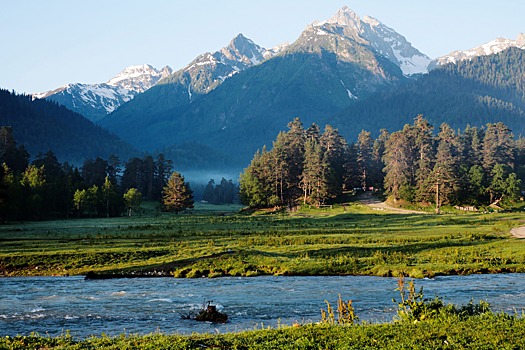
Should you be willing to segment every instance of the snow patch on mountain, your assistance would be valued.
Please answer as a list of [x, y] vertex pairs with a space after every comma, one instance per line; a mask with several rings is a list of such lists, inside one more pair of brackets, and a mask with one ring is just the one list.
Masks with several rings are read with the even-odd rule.
[[65, 106], [83, 115], [87, 118], [93, 121], [97, 121], [106, 115], [112, 112], [123, 104], [131, 100], [139, 93], [146, 91], [158, 82], [172, 73], [171, 67], [164, 67], [160, 71], [149, 65], [145, 64], [141, 65], [129, 66], [105, 83], [94, 84], [74, 83], [65, 85], [53, 90], [45, 92], [31, 94], [34, 99], [47, 98]]
[[434, 60], [431, 65], [431, 69], [450, 63], [454, 64], [464, 60], [472, 59], [473, 57], [484, 56], [498, 53], [512, 47], [516, 47], [521, 49], [525, 49], [525, 33], [520, 33], [515, 40], [504, 38], [498, 38], [487, 43], [467, 50], [460, 50], [454, 51], [446, 55], [440, 57]]
[[[321, 36], [329, 34], [328, 25], [334, 25], [343, 28], [350, 28], [356, 36], [366, 41], [371, 48], [397, 65], [405, 75], [410, 75], [422, 73], [426, 73], [428, 65], [432, 60], [426, 55], [414, 48], [406, 38], [398, 33], [393, 29], [385, 25], [378, 20], [372, 17], [366, 16], [362, 19], [353, 11], [346, 6], [341, 9], [332, 17], [327, 20], [314, 22], [311, 26], [316, 28], [316, 35]], [[317, 40], [311, 36], [310, 40]]]
[[227, 46], [213, 53], [209, 52], [200, 55], [192, 62], [182, 69], [174, 73], [166, 79], [166, 83], [175, 84], [180, 84], [185, 87], [186, 98], [190, 102], [200, 94], [206, 94], [221, 84], [227, 79], [240, 72], [248, 68], [259, 64], [281, 53], [288, 45], [288, 43], [276, 46], [270, 49], [266, 49], [256, 44], [242, 34], [239, 34], [233, 38]]
[[129, 66], [107, 82], [108, 85], [124, 88], [128, 90], [137, 92], [138, 93], [144, 92], [153, 86], [161, 79], [166, 77], [172, 73], [172, 69], [167, 66], [160, 70], [156, 69], [150, 65], [146, 64], [143, 65]]

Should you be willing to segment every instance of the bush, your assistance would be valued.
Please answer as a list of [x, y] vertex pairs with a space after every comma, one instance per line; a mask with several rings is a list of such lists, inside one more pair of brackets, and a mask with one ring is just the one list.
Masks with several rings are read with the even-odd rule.
[[[488, 313], [492, 313], [489, 302], [484, 301], [480, 301], [479, 304], [474, 304], [472, 300], [466, 305], [459, 307], [452, 304], [445, 305], [440, 297], [436, 297], [430, 300], [424, 298], [423, 287], [417, 293], [413, 279], [406, 285], [404, 277], [398, 278], [398, 287], [395, 289], [400, 292], [401, 302], [398, 303], [397, 317], [395, 321], [402, 322], [417, 322], [425, 320], [440, 319], [453, 316], [462, 319], [470, 317], [482, 315]], [[395, 299], [392, 300], [397, 303]]]

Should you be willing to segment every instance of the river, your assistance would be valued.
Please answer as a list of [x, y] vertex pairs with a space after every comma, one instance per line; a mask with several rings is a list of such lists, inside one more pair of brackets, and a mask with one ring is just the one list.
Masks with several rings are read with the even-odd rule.
[[[360, 319], [372, 322], [390, 321], [395, 314], [396, 305], [392, 302], [392, 298], [399, 298], [396, 279], [364, 276], [302, 277], [271, 277], [199, 279], [150, 278], [99, 280], [86, 281], [81, 277], [20, 277], [0, 278], [0, 336], [36, 333], [54, 336], [70, 332], [73, 336], [83, 338], [93, 335], [145, 334], [156, 332], [188, 334], [194, 332], [233, 332], [285, 324], [315, 322], [320, 321], [320, 308], [326, 308], [325, 299], [335, 306], [339, 292], [344, 300], [353, 299], [355, 310]], [[465, 304], [472, 299], [489, 301], [494, 311], [521, 312], [525, 307], [525, 278], [520, 274], [498, 274], [492, 275], [451, 276], [415, 281], [417, 288], [424, 287], [425, 297], [432, 298], [438, 294], [446, 303]], [[218, 309], [229, 316], [227, 324], [212, 324], [183, 319], [179, 316], [198, 310], [207, 300], [212, 300]]]

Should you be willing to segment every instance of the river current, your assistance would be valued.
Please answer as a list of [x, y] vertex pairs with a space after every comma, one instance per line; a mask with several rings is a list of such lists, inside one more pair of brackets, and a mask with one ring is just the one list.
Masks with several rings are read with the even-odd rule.
[[[391, 298], [399, 299], [396, 278], [388, 278], [357, 276], [309, 277], [271, 277], [199, 279], [150, 278], [100, 280], [85, 280], [81, 277], [32, 277], [0, 278], [0, 336], [36, 333], [54, 336], [70, 332], [73, 336], [83, 338], [93, 335], [146, 334], [154, 332], [188, 334], [194, 332], [230, 332], [297, 323], [316, 322], [320, 320], [320, 308], [326, 308], [325, 299], [335, 306], [339, 292], [344, 300], [352, 299], [355, 310], [360, 319], [372, 322], [391, 321], [395, 314], [396, 307]], [[499, 274], [493, 275], [450, 276], [415, 281], [417, 290], [423, 286], [425, 297], [441, 296], [446, 303], [467, 304], [472, 298], [476, 303], [480, 300], [487, 300], [495, 311], [504, 311], [512, 314], [525, 309], [525, 274]], [[219, 310], [229, 316], [227, 324], [215, 324], [184, 319], [180, 317], [199, 310], [207, 300], [217, 305]]]

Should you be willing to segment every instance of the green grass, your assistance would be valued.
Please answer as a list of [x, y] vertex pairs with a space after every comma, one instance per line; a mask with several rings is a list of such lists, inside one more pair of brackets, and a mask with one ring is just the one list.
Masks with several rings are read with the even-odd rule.
[[0, 349], [179, 349], [521, 349], [525, 347], [525, 318], [500, 314], [487, 313], [463, 319], [451, 317], [452, 318], [409, 323], [365, 324], [349, 326], [330, 326], [319, 324], [299, 325], [295, 327], [282, 327], [278, 329], [262, 329], [238, 333], [216, 334], [195, 334], [187, 336], [177, 335], [153, 334], [144, 336], [132, 335], [123, 335], [116, 337], [101, 336], [78, 341], [67, 335], [53, 338], [36, 335], [0, 338]]
[[292, 214], [267, 212], [239, 213], [240, 206], [226, 207], [199, 203], [192, 214], [171, 214], [158, 212], [153, 204], [147, 203], [137, 216], [105, 219], [77, 219], [9, 224], [0, 226], [0, 276], [38, 275], [75, 275], [90, 272], [166, 271], [178, 277], [281, 275], [363, 275], [394, 276], [403, 274], [413, 277], [456, 274], [512, 272], [525, 272], [525, 241], [513, 238], [509, 234], [510, 228], [525, 225], [525, 216], [521, 213], [455, 213], [439, 215], [389, 214], [355, 203], [319, 209], [304, 208]]

